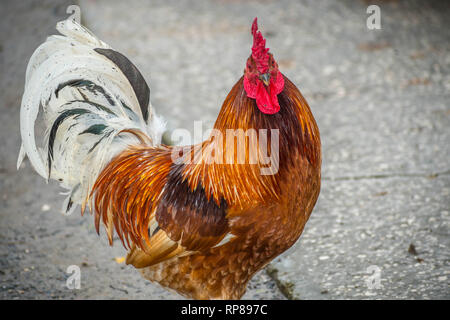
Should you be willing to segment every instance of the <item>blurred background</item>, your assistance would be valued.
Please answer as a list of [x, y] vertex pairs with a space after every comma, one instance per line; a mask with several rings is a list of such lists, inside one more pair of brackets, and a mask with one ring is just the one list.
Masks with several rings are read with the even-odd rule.
[[[316, 0], [294, 1], [263, 0], [259, 1], [222, 0], [208, 1], [11, 1], [0, 2], [0, 239], [0, 299], [171, 299], [179, 297], [141, 278], [137, 271], [123, 263], [124, 252], [119, 241], [110, 249], [103, 232], [99, 238], [94, 229], [93, 218], [76, 214], [66, 217], [59, 213], [63, 198], [56, 183], [46, 184], [32, 169], [28, 161], [16, 172], [16, 161], [20, 146], [19, 111], [27, 62], [34, 50], [50, 34], [56, 34], [55, 24], [67, 17], [66, 8], [72, 3], [80, 6], [82, 23], [101, 39], [125, 55], [141, 70], [151, 89], [151, 99], [156, 111], [164, 116], [170, 129], [183, 128], [193, 131], [193, 121], [203, 120], [206, 126], [212, 125], [226, 95], [241, 75], [251, 48], [250, 26], [255, 16], [281, 71], [297, 85], [309, 103], [320, 128], [323, 147], [323, 181], [318, 202], [300, 240], [288, 253], [278, 258], [252, 280], [244, 299], [450, 299], [450, 267], [449, 231], [450, 187], [450, 5], [448, 1], [350, 1]], [[73, 290], [66, 288], [67, 269], [71, 264], [81, 267], [81, 289]], [[380, 29], [369, 29], [367, 7], [374, 4], [380, 8]]]

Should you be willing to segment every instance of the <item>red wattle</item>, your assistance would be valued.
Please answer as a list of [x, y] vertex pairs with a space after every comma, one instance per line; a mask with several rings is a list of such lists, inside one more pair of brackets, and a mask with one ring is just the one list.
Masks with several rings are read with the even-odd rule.
[[273, 114], [277, 113], [280, 109], [280, 107], [277, 96], [283, 90], [284, 86], [284, 79], [281, 73], [279, 71], [275, 80], [272, 78], [268, 88], [266, 88], [261, 80], [256, 80], [256, 85], [248, 80], [247, 77], [244, 77], [244, 88], [246, 92], [248, 97], [255, 99], [258, 107], [260, 111], [266, 114]]
[[[266, 114], [273, 114], [279, 111], [280, 107], [278, 103], [278, 100], [274, 90], [271, 92], [270, 97], [268, 91], [261, 81], [259, 81], [258, 84], [257, 94], [256, 101], [258, 107], [260, 111]], [[271, 83], [270, 87], [274, 86]]]

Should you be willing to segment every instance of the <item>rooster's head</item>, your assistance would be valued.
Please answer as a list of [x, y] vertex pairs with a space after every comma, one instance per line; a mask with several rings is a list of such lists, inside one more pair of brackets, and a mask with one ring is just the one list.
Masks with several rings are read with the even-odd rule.
[[284, 87], [284, 79], [273, 56], [265, 46], [266, 41], [258, 29], [257, 18], [255, 18], [251, 30], [253, 37], [252, 53], [247, 61], [244, 73], [244, 88], [249, 98], [256, 99], [256, 104], [260, 111], [266, 114], [276, 114], [280, 109], [277, 95], [282, 92]]

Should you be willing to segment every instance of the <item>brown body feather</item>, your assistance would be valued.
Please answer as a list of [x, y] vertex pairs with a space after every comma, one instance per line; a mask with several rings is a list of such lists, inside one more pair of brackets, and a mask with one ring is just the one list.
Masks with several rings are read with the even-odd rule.
[[[114, 159], [102, 172], [93, 189], [97, 230], [101, 219], [105, 226], [111, 242], [114, 227], [125, 246], [132, 247], [126, 261], [141, 269], [143, 276], [188, 297], [199, 299], [223, 298], [236, 300], [244, 294], [247, 283], [253, 274], [295, 243], [302, 232], [314, 206], [320, 190], [321, 149], [319, 131], [308, 105], [296, 87], [285, 76], [285, 88], [278, 96], [281, 109], [278, 113], [271, 115], [261, 113], [256, 106], [255, 100], [248, 98], [243, 87], [243, 78], [239, 80], [226, 98], [215, 125], [216, 129], [225, 135], [227, 129], [279, 129], [279, 169], [274, 175], [260, 175], [261, 163], [249, 163], [251, 139], [246, 139], [246, 144], [233, 143], [233, 153], [227, 152], [231, 146], [226, 144], [217, 145], [220, 141], [212, 137], [198, 146], [186, 149], [184, 156], [196, 160], [190, 163], [173, 163], [171, 156], [173, 149], [169, 147], [150, 147], [143, 145], [131, 148]], [[244, 164], [236, 164], [239, 151], [246, 154]], [[210, 157], [220, 158], [225, 163], [215, 163]], [[156, 222], [159, 227], [155, 230], [148, 230]], [[230, 237], [226, 243], [220, 243], [225, 237]], [[215, 152], [201, 152], [212, 148]], [[273, 136], [269, 135], [269, 145]]]

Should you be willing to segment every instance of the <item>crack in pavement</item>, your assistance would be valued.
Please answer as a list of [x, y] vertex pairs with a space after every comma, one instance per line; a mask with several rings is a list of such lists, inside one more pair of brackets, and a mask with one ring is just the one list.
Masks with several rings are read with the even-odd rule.
[[400, 173], [380, 174], [370, 175], [354, 176], [332, 177], [322, 177], [322, 180], [338, 181], [355, 180], [377, 179], [381, 179], [398, 177], [402, 177], [406, 178], [411, 177], [416, 177], [427, 178], [432, 179], [442, 175], [450, 175], [450, 170], [445, 171], [432, 173]]

